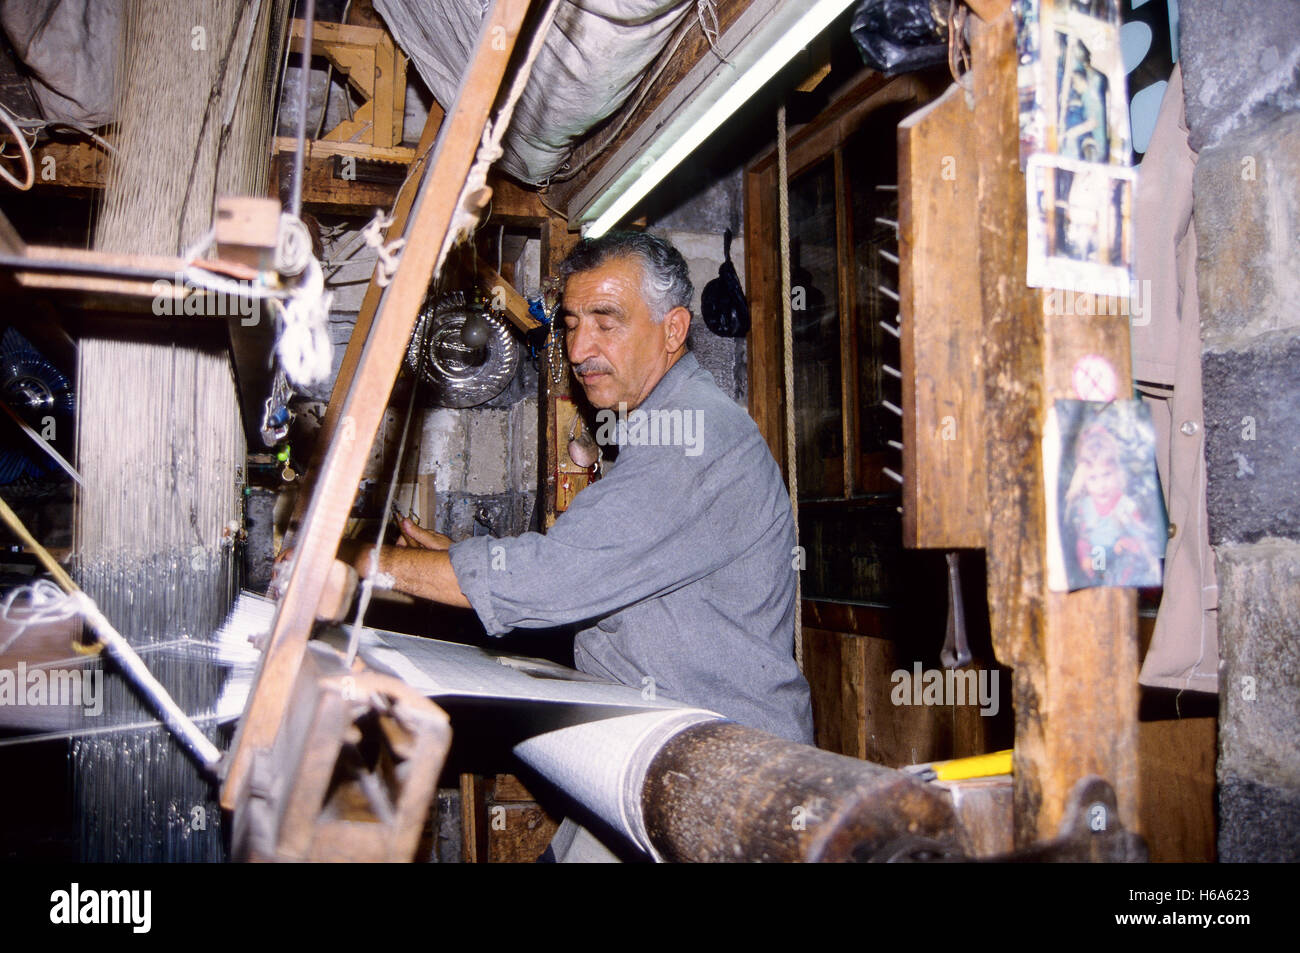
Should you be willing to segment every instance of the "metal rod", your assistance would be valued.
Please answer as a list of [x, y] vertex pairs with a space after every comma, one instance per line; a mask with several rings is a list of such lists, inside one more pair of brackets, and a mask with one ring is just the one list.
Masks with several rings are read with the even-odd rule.
[[901, 380], [902, 376], [901, 371], [886, 364], [882, 363], [881, 367], [886, 373], [895, 378]]
[[898, 406], [887, 400], [881, 400], [882, 405], [901, 418], [903, 415], [903, 410]]
[[883, 285], [877, 285], [877, 290], [884, 294], [892, 300], [899, 303], [899, 295], [893, 290]]
[[904, 445], [901, 442], [891, 439], [886, 442], [890, 447], [897, 450], [901, 453], [904, 449]]
[[891, 334], [896, 338], [901, 338], [901, 334], [898, 328], [894, 325], [884, 321], [879, 321], [879, 326]]
[[301, 218], [302, 195], [305, 159], [304, 151], [307, 132], [307, 112], [308, 108], [314, 26], [315, 0], [304, 0], [304, 31], [300, 70], [301, 74], [298, 100], [299, 108], [297, 120], [297, 139], [295, 149], [294, 172], [290, 210], [294, 218]]
[[883, 247], [878, 249], [880, 256], [891, 263], [896, 265], [899, 264], [899, 257]]
[[6, 402], [0, 399], [0, 407], [26, 434], [79, 484], [84, 487], [84, 482], [77, 471], [73, 467], [52, 445], [38, 434], [15, 412], [10, 408]]
[[891, 469], [882, 466], [883, 473], [901, 485], [904, 481], [903, 477]]
[[894, 228], [896, 232], [898, 229], [898, 221], [882, 217], [876, 217], [874, 222]]
[[128, 677], [157, 707], [164, 723], [200, 760], [211, 771], [222, 758], [220, 752], [176, 703], [167, 691], [153, 676], [138, 654], [100, 611], [93, 601], [79, 589], [68, 574], [30, 533], [4, 500], [0, 498], [0, 517], [31, 550], [69, 596], [78, 600], [78, 608], [110, 655], [121, 665]]

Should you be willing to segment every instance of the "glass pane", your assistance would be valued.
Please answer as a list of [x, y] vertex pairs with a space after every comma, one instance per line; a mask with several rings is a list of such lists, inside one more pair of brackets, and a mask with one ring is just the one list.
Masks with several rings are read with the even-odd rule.
[[901, 381], [884, 371], [882, 365], [900, 368], [899, 341], [880, 327], [880, 321], [895, 323], [900, 306], [889, 293], [898, 293], [898, 239], [895, 224], [898, 218], [897, 163], [897, 124], [910, 107], [883, 108], [846, 141], [844, 149], [844, 174], [848, 196], [854, 265], [854, 319], [857, 341], [857, 422], [858, 442], [857, 491], [862, 492], [897, 491], [898, 485], [883, 475], [883, 466], [901, 473], [901, 456], [887, 445], [889, 440], [901, 441], [901, 419], [884, 405], [885, 401], [901, 407]]
[[789, 193], [791, 241], [790, 254], [793, 336], [794, 396], [797, 442], [796, 455], [799, 498], [806, 499], [843, 496], [843, 435], [837, 254], [835, 178], [833, 160], [828, 158], [790, 180]]
[[894, 499], [885, 500], [818, 504], [801, 509], [799, 515], [800, 542], [807, 554], [807, 565], [802, 577], [802, 595], [804, 599], [883, 605], [893, 605], [903, 584], [897, 571], [903, 551]]

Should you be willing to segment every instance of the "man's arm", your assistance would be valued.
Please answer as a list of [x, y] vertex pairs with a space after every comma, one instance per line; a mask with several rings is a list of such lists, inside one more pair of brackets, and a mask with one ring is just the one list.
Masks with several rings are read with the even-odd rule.
[[[459, 586], [447, 551], [408, 547], [382, 546], [379, 553], [378, 571], [393, 577], [393, 589], [418, 597], [462, 608], [469, 608], [470, 604]], [[371, 572], [371, 555], [374, 545], [344, 541], [339, 550], [339, 558], [353, 566], [362, 580]]]

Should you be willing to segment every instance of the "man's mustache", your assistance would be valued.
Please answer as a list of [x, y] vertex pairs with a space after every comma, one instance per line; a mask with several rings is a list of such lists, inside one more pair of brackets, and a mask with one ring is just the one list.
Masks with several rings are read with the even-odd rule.
[[592, 358], [574, 367], [574, 373], [579, 376], [596, 373], [613, 373], [613, 368], [605, 362]]

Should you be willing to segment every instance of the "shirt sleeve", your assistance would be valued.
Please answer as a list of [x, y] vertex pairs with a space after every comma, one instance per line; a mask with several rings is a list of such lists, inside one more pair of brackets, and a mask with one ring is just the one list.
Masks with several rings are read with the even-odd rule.
[[451, 563], [460, 587], [490, 635], [501, 635], [515, 627], [546, 627], [593, 620], [696, 581], [735, 558], [744, 546], [745, 534], [725, 525], [737, 516], [725, 493], [709, 492], [705, 485], [719, 468], [698, 458], [685, 457], [679, 447], [642, 448], [637, 460], [621, 460], [606, 477], [582, 490], [546, 535], [531, 533], [509, 538], [477, 537], [455, 543], [450, 550]]

